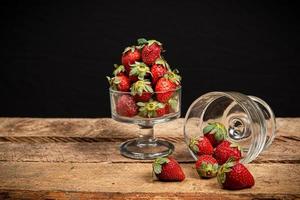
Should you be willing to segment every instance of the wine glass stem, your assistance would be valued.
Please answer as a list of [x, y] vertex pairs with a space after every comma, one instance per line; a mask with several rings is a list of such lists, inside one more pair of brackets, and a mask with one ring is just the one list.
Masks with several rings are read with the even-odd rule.
[[154, 142], [156, 139], [154, 137], [154, 131], [153, 126], [140, 126], [140, 139], [144, 141]]

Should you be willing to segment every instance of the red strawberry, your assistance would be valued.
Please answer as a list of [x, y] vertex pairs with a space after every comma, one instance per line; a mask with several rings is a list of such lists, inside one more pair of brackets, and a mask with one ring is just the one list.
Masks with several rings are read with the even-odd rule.
[[200, 177], [207, 178], [215, 177], [217, 174], [218, 168], [218, 164], [215, 158], [214, 158], [210, 155], [203, 155], [199, 157], [195, 165], [197, 171]]
[[155, 40], [147, 40], [143, 38], [137, 40], [139, 45], [144, 45], [142, 51], [141, 55], [143, 62], [147, 64], [148, 65], [153, 65], [157, 58], [158, 59], [160, 56], [160, 54], [162, 50], [162, 44], [159, 42]]
[[255, 183], [253, 176], [243, 164], [237, 162], [233, 162], [231, 159], [219, 168], [217, 177], [218, 181], [222, 186], [225, 189], [233, 190], [237, 190], [247, 188], [251, 188]]
[[189, 146], [192, 151], [199, 156], [202, 155], [212, 155], [213, 153], [213, 148], [211, 144], [207, 138], [203, 137], [204, 138], [192, 138], [190, 142]]
[[169, 104], [165, 104], [165, 110], [164, 108], [165, 114], [173, 113], [171, 112], [173, 112], [171, 106]]
[[150, 73], [150, 68], [145, 64], [141, 62], [135, 62], [135, 63], [130, 65], [131, 67], [131, 69], [129, 73], [129, 76], [133, 78], [135, 77], [136, 81], [138, 80], [142, 80], [148, 75], [150, 75], [151, 71]]
[[241, 156], [241, 150], [239, 146], [237, 144], [229, 142], [230, 141], [225, 140], [215, 148], [214, 156], [220, 165], [224, 164], [231, 156], [236, 161], [240, 160]]
[[150, 118], [155, 117], [160, 117], [166, 114], [166, 105], [156, 101], [151, 100], [148, 102], [138, 102], [137, 104], [140, 108], [139, 107], [140, 114], [141, 116]]
[[225, 126], [223, 124], [216, 122], [214, 123], [208, 123], [208, 124], [203, 130], [204, 136], [210, 141], [213, 146], [214, 147], [215, 147], [223, 141], [227, 136], [227, 132]]
[[130, 64], [134, 64], [135, 62], [140, 60], [141, 59], [141, 55], [140, 50], [135, 47], [136, 46], [133, 46], [125, 48], [124, 52], [123, 50], [121, 61], [125, 68], [128, 74], [130, 71]]
[[150, 82], [145, 80], [140, 80], [132, 84], [130, 89], [131, 91], [131, 93], [134, 97], [137, 103], [138, 102], [145, 102], [149, 101], [152, 95], [153, 91], [152, 87]]
[[107, 77], [108, 80], [112, 88], [112, 89], [125, 92], [129, 91], [130, 87], [130, 81], [128, 77], [124, 75], [120, 75], [113, 77], [114, 78]]
[[137, 76], [131, 76], [129, 75], [130, 82], [133, 83], [139, 80]]
[[151, 68], [152, 80], [152, 84], [155, 85], [159, 78], [163, 77], [167, 72], [169, 70], [169, 66], [167, 62], [161, 58], [160, 58], [156, 60], [154, 66], [153, 64]]
[[170, 157], [160, 157], [156, 159], [155, 160], [153, 164], [153, 172], [160, 181], [182, 181], [185, 179], [185, 175], [179, 164], [174, 158]]
[[133, 97], [129, 95], [122, 95], [122, 97], [121, 95], [117, 101], [116, 106], [116, 111], [119, 115], [128, 117], [132, 117], [138, 114], [138, 109], [137, 105], [136, 105]]
[[181, 77], [176, 73], [179, 71], [175, 70], [172, 72], [170, 72], [170, 71], [157, 81], [155, 88], [155, 92], [157, 92], [157, 100], [164, 103], [168, 102], [168, 101], [173, 95], [175, 91], [178, 87], [180, 84]]
[[157, 116], [158, 117], [160, 117], [169, 113], [169, 110], [167, 106], [166, 105], [165, 103], [164, 107], [160, 108], [156, 110]]
[[[126, 75], [129, 74], [125, 71], [125, 67], [122, 65], [118, 65], [116, 64], [114, 65], [115, 69], [113, 72], [114, 76]], [[131, 83], [134, 82], [136, 82], [138, 79], [138, 77], [134, 76], [130, 76], [128, 77]]]
[[123, 65], [120, 65], [114, 64], [115, 70], [113, 71], [113, 75], [116, 76], [126, 75], [125, 74], [125, 69]]

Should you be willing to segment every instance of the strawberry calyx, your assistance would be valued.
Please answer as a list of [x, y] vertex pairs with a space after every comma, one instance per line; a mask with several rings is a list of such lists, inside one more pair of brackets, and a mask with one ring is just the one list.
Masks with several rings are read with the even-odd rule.
[[143, 80], [144, 78], [147, 73], [151, 74], [150, 69], [145, 63], [141, 62], [139, 62], [135, 61], [135, 63], [130, 65], [131, 67], [131, 69], [129, 75], [132, 76], [136, 76], [139, 78], [137, 79]]
[[106, 76], [107, 79], [110, 85], [113, 90], [117, 90], [117, 85], [120, 84], [121, 80], [116, 76], [112, 78], [111, 78], [108, 76]]
[[139, 45], [144, 45], [148, 43], [147, 39], [143, 38], [141, 38], [137, 39], [138, 46]]
[[153, 169], [153, 172], [156, 174], [160, 174], [162, 171], [162, 165], [169, 162], [170, 160], [167, 158], [163, 157], [159, 157], [157, 158], [156, 158], [152, 165]]
[[150, 46], [155, 43], [159, 45], [160, 46], [162, 46], [162, 43], [158, 42], [160, 41], [154, 40], [148, 40], [148, 45]]
[[169, 71], [171, 71], [170, 68], [169, 64], [166, 62], [167, 61], [162, 58], [158, 58], [155, 62], [155, 64], [160, 65], [161, 65], [167, 69]]
[[199, 140], [196, 136], [195, 138], [191, 138], [189, 145], [190, 149], [195, 153], [198, 153], [199, 152], [198, 141]]
[[125, 67], [122, 65], [120, 65], [114, 64], [115, 70], [113, 71], [113, 75], [116, 76], [121, 73], [124, 73], [125, 71]]
[[139, 38], [137, 41], [139, 46], [140, 45], [149, 45], [149, 46], [153, 44], [154, 43], [159, 44], [157, 45], [162, 46], [162, 43], [158, 42], [160, 41], [154, 40], [148, 40], [144, 38]]
[[165, 78], [169, 80], [177, 85], [180, 85], [181, 80], [181, 76], [177, 74], [180, 72], [176, 69], [172, 70], [174, 71], [169, 71], [164, 75], [164, 79]]
[[231, 142], [230, 147], [233, 148], [237, 148], [241, 153], [242, 149], [242, 148], [239, 144]]
[[236, 164], [236, 160], [235, 162], [234, 158], [230, 157], [219, 169], [217, 174], [217, 178], [220, 185], [223, 185], [225, 183], [226, 179], [226, 173], [229, 173], [234, 165]]
[[131, 89], [130, 87], [131, 93], [134, 97], [136, 94], [140, 96], [144, 93], [143, 92], [153, 93], [153, 90], [151, 86], [150, 87], [151, 83], [149, 81], [145, 80], [139, 80], [132, 84]]
[[204, 177], [208, 178], [216, 176], [216, 175], [218, 171], [218, 165], [216, 162], [215, 164], [209, 163], [204, 161], [204, 162], [201, 163], [200, 167], [199, 167], [196, 169], [198, 174], [199, 174], [200, 177]]
[[219, 141], [218, 142], [223, 140], [227, 138], [227, 131], [224, 125], [220, 123], [216, 122], [212, 123], [207, 123], [209, 124], [205, 127], [204, 127], [203, 131], [204, 135], [207, 134], [213, 134], [215, 139], [217, 140], [215, 141]]
[[168, 100], [168, 104], [169, 104], [172, 110], [176, 110], [177, 109], [178, 101], [174, 98], [172, 98]]
[[140, 107], [139, 110], [141, 116], [148, 117], [148, 118], [155, 117], [157, 116], [157, 112], [155, 112], [159, 109], [161, 109], [165, 107], [165, 105], [157, 101], [153, 101], [152, 99], [148, 102], [139, 102], [136, 104]]
[[126, 52], [131, 51], [133, 53], [135, 51], [136, 47], [134, 46], [129, 46], [131, 47], [126, 47], [122, 53], [123, 54], [128, 53]]

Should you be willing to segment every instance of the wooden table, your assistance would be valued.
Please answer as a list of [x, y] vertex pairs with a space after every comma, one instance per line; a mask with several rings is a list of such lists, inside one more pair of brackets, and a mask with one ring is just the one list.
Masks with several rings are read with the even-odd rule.
[[253, 188], [236, 191], [221, 190], [216, 179], [204, 180], [199, 179], [195, 171], [192, 157], [190, 156], [184, 143], [182, 130], [183, 120], [179, 119], [169, 123], [161, 124], [155, 127], [158, 137], [166, 139], [174, 143], [176, 147], [174, 155], [180, 162], [186, 174], [186, 180], [180, 183], [176, 182], [168, 183], [159, 182], [152, 179], [151, 161], [141, 161], [124, 158], [119, 153], [118, 147], [121, 142], [138, 136], [138, 128], [134, 125], [119, 123], [107, 118], [99, 119], [45, 119], [23, 118], [0, 118], [0, 199], [134, 199], [251, 199], [293, 199], [300, 198], [300, 118], [277, 118], [277, 127], [278, 135], [269, 149], [261, 154], [255, 161], [247, 165], [255, 178], [256, 184]]

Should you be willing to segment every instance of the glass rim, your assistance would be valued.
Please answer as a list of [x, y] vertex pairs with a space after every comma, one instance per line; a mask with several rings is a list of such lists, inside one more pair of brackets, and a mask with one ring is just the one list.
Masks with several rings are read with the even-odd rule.
[[[180, 84], [176, 89], [172, 90], [163, 91], [157, 92], [153, 92], [150, 94], [158, 94], [170, 92], [176, 92], [181, 90], [182, 86]], [[129, 91], [127, 92], [115, 90], [110, 87], [109, 86], [109, 91], [110, 93], [123, 94], [127, 94], [131, 95], [131, 92]], [[147, 92], [145, 93], [149, 93], [151, 92]]]

